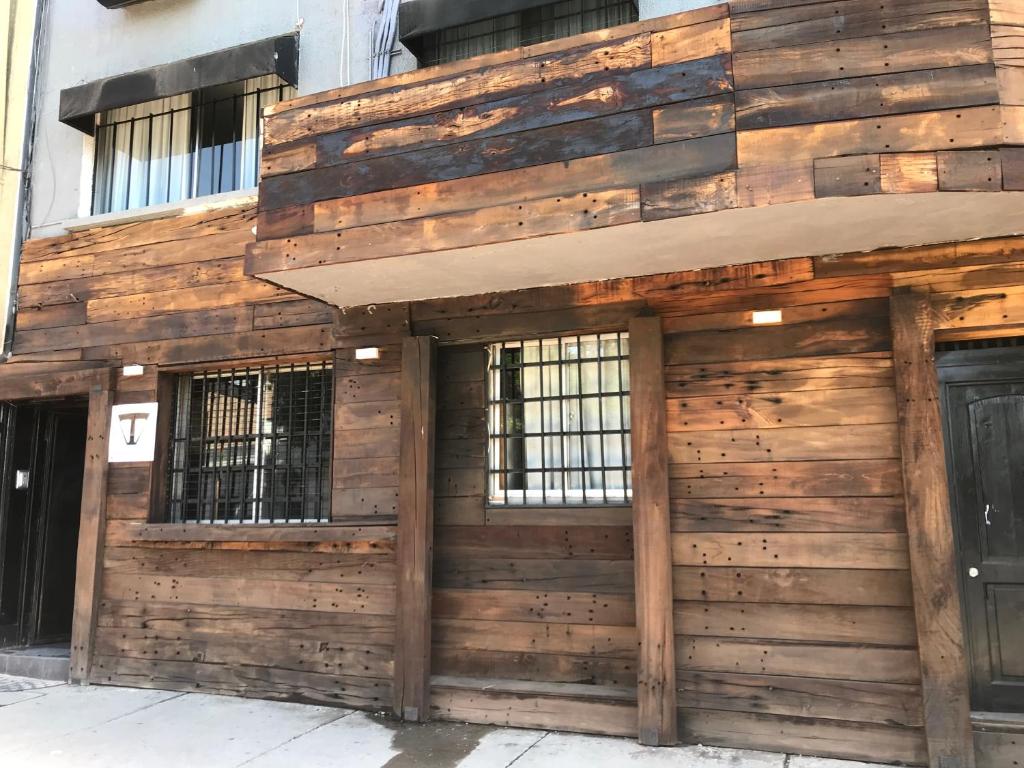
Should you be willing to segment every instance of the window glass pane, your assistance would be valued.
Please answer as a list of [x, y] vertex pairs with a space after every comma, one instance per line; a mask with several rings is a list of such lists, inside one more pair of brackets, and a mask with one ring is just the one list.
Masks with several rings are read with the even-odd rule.
[[178, 201], [202, 195], [254, 187], [258, 180], [263, 108], [295, 95], [295, 89], [283, 83], [276, 74], [108, 111], [100, 115], [97, 122], [93, 193], [93, 213], [107, 213]]
[[626, 334], [614, 333], [496, 344], [489, 348], [489, 493], [491, 503], [547, 504], [576, 503], [582, 504], [623, 503], [629, 500], [629, 452], [627, 368], [624, 356]]
[[420, 43], [420, 61], [425, 66], [432, 66], [587, 32], [633, 22], [639, 18], [635, 0], [564, 0], [528, 10], [449, 28], [425, 35]]
[[179, 377], [174, 410], [168, 466], [168, 500], [172, 522], [236, 523], [318, 522], [330, 519], [329, 491], [333, 384], [331, 366], [323, 362], [295, 365], [187, 374]]

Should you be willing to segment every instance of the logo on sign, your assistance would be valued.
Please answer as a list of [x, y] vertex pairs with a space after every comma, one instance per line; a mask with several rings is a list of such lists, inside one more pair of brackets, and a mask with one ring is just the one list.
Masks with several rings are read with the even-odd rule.
[[154, 461], [156, 424], [158, 403], [143, 403], [141, 404], [118, 405], [113, 407], [109, 443], [108, 462], [113, 463], [148, 462]]

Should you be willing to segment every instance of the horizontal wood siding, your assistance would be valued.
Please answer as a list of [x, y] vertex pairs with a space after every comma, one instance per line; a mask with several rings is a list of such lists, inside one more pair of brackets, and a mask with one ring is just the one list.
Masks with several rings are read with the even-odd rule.
[[867, 0], [746, 2], [737, 1], [438, 68], [411, 79], [406, 75], [277, 104], [268, 116], [257, 243], [249, 248], [245, 270], [274, 279], [273, 273], [493, 244], [515, 240], [793, 201], [900, 193], [1019, 190], [1024, 187], [1024, 160], [1015, 145], [1024, 141], [1024, 81], [1018, 55], [1020, 14], [985, 0], [906, 0], [890, 8]]
[[[512, 725], [636, 735], [636, 617], [633, 596], [632, 528], [628, 509], [614, 509], [614, 516], [598, 508], [537, 510], [485, 506], [487, 431], [485, 401], [486, 348], [481, 344], [444, 347], [439, 356], [433, 595], [433, 708], [435, 717]], [[461, 317], [440, 321], [458, 327]]]
[[[58, 394], [59, 383], [91, 374], [99, 366], [145, 363], [147, 374], [136, 379], [115, 375], [115, 404], [158, 400], [160, 371], [178, 367], [213, 368], [246, 358], [335, 358], [336, 440], [332, 522], [325, 526], [254, 529], [158, 525], [163, 500], [151, 498], [154, 465], [111, 464], [107, 486], [104, 558], [100, 564], [98, 620], [91, 669], [91, 682], [219, 693], [382, 709], [390, 706], [393, 669], [395, 590], [395, 498], [397, 494], [397, 343], [407, 326], [401, 314], [353, 312], [340, 321], [331, 307], [278, 290], [243, 274], [241, 260], [256, 217], [252, 206], [94, 230], [26, 243], [19, 284], [19, 309], [13, 362], [0, 367], [0, 384], [35, 373], [38, 394]], [[368, 339], [383, 346], [382, 360], [356, 364], [351, 349]]]
[[[891, 353], [884, 331], [888, 308], [866, 291], [860, 300], [845, 294], [840, 305], [821, 303], [812, 280], [784, 299], [783, 324], [752, 328], [749, 315], [719, 314], [717, 322], [680, 324], [680, 332], [666, 337], [674, 564], [676, 571], [676, 653], [681, 732], [686, 740], [742, 747], [750, 746], [862, 759], [918, 763], [925, 760], [918, 665], [896, 431]], [[749, 310], [781, 304], [775, 297], [750, 301]], [[802, 312], [803, 301], [815, 302], [814, 312]]]

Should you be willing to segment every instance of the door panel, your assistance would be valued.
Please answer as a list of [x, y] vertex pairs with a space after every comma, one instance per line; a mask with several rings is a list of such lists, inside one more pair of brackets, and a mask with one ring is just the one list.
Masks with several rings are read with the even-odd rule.
[[35, 607], [34, 630], [31, 642], [35, 644], [63, 641], [70, 638], [74, 598], [74, 593], [87, 422], [87, 413], [82, 410], [50, 413], [47, 426], [47, 452], [43, 475], [47, 492], [37, 534], [39, 548], [37, 589], [33, 602]]
[[941, 370], [952, 504], [958, 540], [960, 573], [972, 682], [972, 705], [975, 710], [1024, 712], [1024, 358], [1021, 364], [966, 366], [952, 370]]
[[[0, 647], [20, 646], [69, 640], [74, 598], [74, 584], [86, 436], [87, 412], [81, 405], [55, 404], [0, 404], [0, 426], [6, 426], [4, 441], [0, 441]], [[18, 470], [28, 471], [27, 487], [16, 488], [15, 475]]]

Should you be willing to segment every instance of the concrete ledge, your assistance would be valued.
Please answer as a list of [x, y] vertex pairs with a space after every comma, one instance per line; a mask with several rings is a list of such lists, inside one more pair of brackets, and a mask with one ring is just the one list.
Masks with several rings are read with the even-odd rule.
[[10, 652], [0, 652], [0, 674], [46, 680], [66, 682], [69, 678], [70, 659], [65, 656], [35, 654], [28, 650]]

